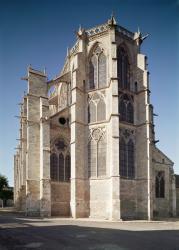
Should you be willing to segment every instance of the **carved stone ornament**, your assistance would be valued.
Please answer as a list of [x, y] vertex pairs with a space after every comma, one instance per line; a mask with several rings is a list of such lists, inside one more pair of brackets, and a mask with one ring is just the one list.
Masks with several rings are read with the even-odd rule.
[[106, 132], [106, 128], [104, 127], [97, 127], [99, 128], [94, 128], [90, 129], [89, 140], [90, 142], [92, 140], [99, 141], [100, 138], [104, 136], [105, 136]]
[[128, 139], [130, 137], [134, 135], [134, 130], [127, 129], [121, 128], [119, 129], [120, 135], [120, 137], [124, 136], [124, 138]]

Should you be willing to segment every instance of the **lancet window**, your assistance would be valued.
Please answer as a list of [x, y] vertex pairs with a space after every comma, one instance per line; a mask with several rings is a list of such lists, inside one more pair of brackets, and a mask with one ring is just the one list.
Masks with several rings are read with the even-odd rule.
[[134, 178], [135, 174], [135, 166], [134, 149], [134, 142], [130, 138], [127, 142], [123, 137], [120, 139], [119, 152], [119, 162], [120, 166], [119, 170], [120, 174], [121, 177], [132, 178]]
[[101, 47], [97, 46], [93, 52], [89, 62], [89, 88], [92, 89], [102, 88], [106, 86], [107, 82], [107, 63], [106, 56], [103, 49]]
[[120, 99], [119, 100], [119, 107], [120, 121], [124, 121], [129, 123], [133, 123], [134, 121], [134, 112], [133, 107], [132, 98], [131, 98], [126, 95], [122, 95]]
[[159, 171], [156, 176], [155, 183], [156, 198], [164, 198], [165, 196], [165, 184], [164, 171]]
[[95, 93], [89, 98], [88, 115], [88, 123], [99, 122], [97, 121], [102, 121], [106, 120], [106, 109], [105, 96], [101, 93]]
[[88, 145], [88, 167], [89, 177], [98, 177], [105, 176], [106, 174], [106, 159], [107, 149], [106, 136], [106, 132], [101, 128], [96, 128], [98, 129], [93, 129], [91, 133], [90, 138]]
[[71, 161], [69, 149], [66, 143], [65, 142], [61, 137], [60, 139], [56, 140], [53, 146], [52, 147], [52, 152], [50, 158], [50, 173], [52, 181], [57, 181], [61, 182], [68, 181], [70, 180], [71, 172]]
[[130, 66], [128, 57], [127, 53], [123, 47], [119, 47], [117, 51], [117, 68], [118, 82], [119, 88], [124, 89], [130, 90]]

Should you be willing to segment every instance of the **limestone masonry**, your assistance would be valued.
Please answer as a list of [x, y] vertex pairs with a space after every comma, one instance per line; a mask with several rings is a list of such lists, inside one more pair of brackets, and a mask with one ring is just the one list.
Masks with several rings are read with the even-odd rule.
[[24, 78], [28, 83], [28, 90], [22, 101], [20, 113], [20, 142], [14, 158], [14, 200], [16, 208], [25, 212], [30, 216], [72, 216], [73, 218], [90, 217], [114, 220], [127, 219], [152, 219], [156, 217], [175, 216], [179, 211], [179, 204], [176, 210], [176, 195], [176, 186], [173, 168], [173, 162], [156, 147], [153, 106], [150, 104], [149, 73], [147, 69], [147, 57], [141, 53], [140, 47], [145, 37], [139, 31], [134, 33], [116, 24], [113, 16], [108, 22], [88, 30], [80, 28], [77, 34], [77, 41], [72, 49], [68, 50], [63, 69], [58, 77], [48, 81], [45, 73], [28, 67], [28, 75]]

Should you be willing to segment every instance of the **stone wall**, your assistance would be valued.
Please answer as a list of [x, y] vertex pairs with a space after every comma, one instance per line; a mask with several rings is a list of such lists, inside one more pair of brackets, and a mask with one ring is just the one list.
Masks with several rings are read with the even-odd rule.
[[176, 189], [176, 214], [179, 218], [179, 187], [177, 188]]
[[91, 178], [90, 183], [90, 217], [94, 218], [98, 218], [109, 219], [110, 215], [110, 206], [111, 208], [110, 201], [110, 180], [108, 179], [100, 179], [92, 180]]
[[51, 210], [52, 216], [69, 216], [71, 215], [70, 206], [70, 183], [66, 182], [51, 182]]
[[[173, 162], [164, 155], [161, 151], [154, 147], [153, 150], [153, 179], [153, 207], [154, 217], [168, 217], [174, 215], [175, 215], [175, 207], [173, 199], [175, 199], [174, 194], [175, 196], [175, 190], [173, 190], [173, 184], [172, 186], [173, 176], [173, 169], [172, 171]], [[157, 198], [156, 196], [155, 189], [156, 185], [155, 180], [156, 180], [156, 176], [159, 171], [163, 171], [164, 173], [165, 187], [165, 191], [164, 198]]]
[[[15, 195], [19, 208], [24, 206], [24, 197], [26, 198], [27, 214], [49, 216], [51, 211], [54, 216], [90, 217], [94, 217], [117, 220], [123, 218], [152, 219], [153, 212], [159, 216], [166, 216], [174, 212], [174, 189], [172, 175], [173, 163], [161, 152], [154, 147], [154, 138], [152, 110], [150, 105], [149, 82], [149, 73], [147, 69], [146, 56], [140, 53], [140, 34], [130, 32], [115, 25], [114, 20], [110, 20], [105, 25], [85, 33], [81, 28], [78, 33], [78, 40], [74, 48], [68, 53], [63, 70], [59, 76], [48, 83], [45, 74], [30, 68], [28, 74], [28, 92], [27, 97], [24, 101], [25, 115], [27, 114], [27, 122], [24, 127], [24, 136], [27, 141], [20, 144], [24, 152], [18, 151], [15, 157]], [[65, 138], [71, 155], [71, 182], [60, 182], [50, 181], [50, 145], [59, 137]], [[105, 128], [107, 141], [106, 160], [106, 174], [99, 177], [96, 170], [96, 177], [88, 178], [88, 153], [89, 131], [101, 128]], [[131, 181], [130, 176], [121, 178], [119, 168], [119, 149], [120, 135], [120, 130], [130, 131], [135, 147], [135, 178]], [[101, 47], [101, 51], [106, 57], [106, 85], [97, 89], [89, 89], [89, 59], [97, 46]], [[118, 47], [122, 47], [127, 51], [130, 67], [130, 89], [118, 88], [119, 76], [117, 72], [117, 53]], [[106, 105], [106, 118], [95, 122], [88, 122], [88, 108], [89, 100], [96, 92], [104, 94], [104, 105]], [[119, 100], [121, 94], [128, 95], [134, 108], [134, 123], [120, 121]], [[160, 170], [165, 171], [165, 197], [156, 199], [155, 194], [155, 173]], [[47, 98], [47, 84], [56, 86], [55, 94]], [[68, 120], [68, 124], [63, 126], [58, 123], [61, 116]], [[54, 113], [49, 114], [49, 103]], [[71, 83], [70, 96], [68, 91]], [[26, 192], [21, 189], [22, 184]], [[96, 169], [99, 166], [96, 160]]]
[[124, 219], [133, 219], [137, 217], [137, 202], [136, 185], [136, 180], [134, 180], [120, 179], [120, 189], [121, 207], [121, 218]]

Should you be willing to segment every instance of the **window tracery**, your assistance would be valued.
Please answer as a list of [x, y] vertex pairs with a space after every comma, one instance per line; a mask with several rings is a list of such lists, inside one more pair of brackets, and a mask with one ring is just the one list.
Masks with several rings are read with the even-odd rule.
[[96, 177], [105, 176], [106, 174], [106, 155], [107, 151], [106, 134], [105, 128], [103, 127], [104, 128], [99, 128], [91, 129], [90, 134], [88, 146], [88, 167], [89, 177]]
[[52, 153], [50, 157], [50, 164], [51, 166], [50, 171], [51, 179], [57, 181], [58, 179], [58, 158], [56, 154], [54, 153]]
[[98, 93], [94, 93], [94, 94], [89, 96], [88, 116], [88, 123], [90, 123], [102, 121], [106, 120], [106, 110], [105, 95], [100, 92]]
[[119, 47], [117, 51], [117, 73], [119, 81], [118, 84], [120, 88], [130, 90], [130, 68], [129, 59], [127, 53], [123, 47]]
[[102, 88], [106, 86], [107, 82], [107, 64], [106, 55], [104, 54], [104, 50], [98, 46], [97, 46], [93, 52], [89, 62], [89, 88], [92, 89]]
[[159, 171], [156, 176], [155, 183], [156, 198], [164, 198], [165, 196], [165, 184], [164, 171]]
[[125, 121], [129, 123], [133, 123], [134, 121], [134, 113], [133, 106], [131, 98], [130, 98], [126, 95], [122, 95], [120, 98], [119, 103], [119, 107], [120, 121]]
[[58, 181], [62, 182], [71, 180], [70, 179], [71, 171], [71, 162], [69, 149], [68, 145], [63, 138], [58, 138], [53, 144], [51, 148], [52, 148], [51, 151], [52, 152], [50, 158], [50, 167], [51, 179], [54, 181]]
[[135, 176], [135, 152], [133, 138], [133, 133], [135, 132], [125, 129], [120, 129], [120, 133], [119, 152], [119, 165], [120, 163], [119, 169], [120, 175], [123, 177], [130, 178], [134, 178]]

